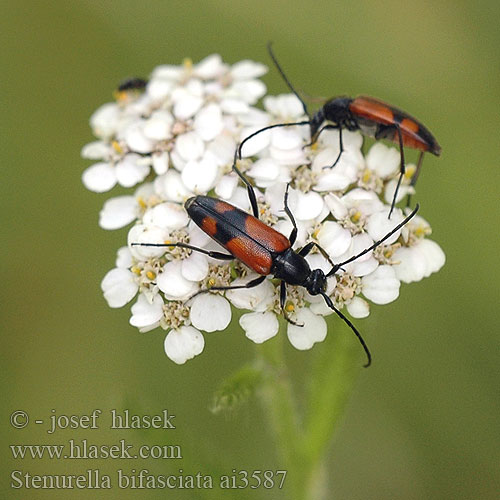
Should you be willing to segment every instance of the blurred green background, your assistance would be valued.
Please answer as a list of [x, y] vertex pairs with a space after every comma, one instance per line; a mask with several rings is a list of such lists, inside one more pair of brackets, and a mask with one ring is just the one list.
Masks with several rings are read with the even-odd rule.
[[[92, 139], [88, 118], [99, 105], [110, 100], [114, 85], [129, 75], [147, 76], [158, 63], [179, 63], [189, 55], [195, 62], [216, 51], [228, 62], [249, 58], [270, 64], [264, 44], [273, 39], [277, 54], [297, 87], [314, 96], [371, 94], [399, 106], [425, 122], [443, 146], [442, 158], [427, 157], [418, 188], [422, 216], [432, 222], [433, 237], [447, 253], [447, 263], [440, 273], [415, 285], [402, 287], [400, 300], [386, 307], [375, 307], [369, 319], [357, 322], [374, 354], [374, 365], [362, 373], [327, 462], [332, 499], [496, 499], [500, 488], [498, 285], [499, 204], [500, 4], [494, 1], [337, 2], [193, 0], [189, 2], [163, 1], [3, 1], [0, 20], [2, 212], [2, 394], [1, 498], [286, 498], [286, 490], [192, 491], [173, 490], [51, 491], [9, 489], [11, 469], [38, 474], [77, 473], [98, 467], [104, 472], [145, 468], [154, 473], [231, 473], [232, 469], [281, 469], [261, 407], [254, 401], [228, 417], [208, 412], [213, 392], [228, 375], [253, 357], [254, 346], [240, 333], [207, 334], [204, 354], [180, 367], [164, 356], [162, 330], [141, 334], [128, 324], [129, 307], [112, 311], [101, 296], [100, 280], [114, 264], [116, 250], [125, 240], [126, 231], [106, 232], [97, 227], [98, 212], [109, 194], [99, 195], [83, 189], [80, 174], [90, 163], [79, 158], [80, 148]], [[112, 444], [123, 438], [133, 442], [181, 444], [184, 457], [181, 461], [103, 462], [12, 460], [7, 444], [60, 443], [72, 438]], [[89, 414], [93, 409], [130, 408], [140, 413], [154, 413], [166, 408], [176, 415], [177, 429], [169, 431], [109, 431], [102, 416], [100, 431], [61, 431], [52, 437], [33, 423], [23, 430], [11, 429], [8, 416], [16, 409], [26, 410], [32, 418], [48, 418], [54, 408], [60, 414]], [[307, 379], [312, 352], [295, 352], [289, 347], [290, 364], [299, 379]], [[271, 93], [285, 92], [285, 86], [273, 68], [265, 78]], [[329, 335], [350, 334], [340, 326]]]

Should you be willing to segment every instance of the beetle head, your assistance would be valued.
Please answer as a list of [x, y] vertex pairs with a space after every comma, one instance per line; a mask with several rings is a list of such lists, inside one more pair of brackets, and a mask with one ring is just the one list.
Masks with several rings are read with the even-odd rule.
[[324, 273], [321, 269], [313, 269], [309, 275], [304, 285], [304, 286], [311, 295], [317, 295], [326, 290], [326, 277]]

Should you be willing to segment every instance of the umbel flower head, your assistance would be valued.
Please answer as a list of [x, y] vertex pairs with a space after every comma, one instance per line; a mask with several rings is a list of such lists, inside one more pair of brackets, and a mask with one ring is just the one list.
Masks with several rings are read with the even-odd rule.
[[[222, 248], [190, 221], [183, 204], [191, 196], [210, 194], [247, 211], [251, 208], [246, 190], [231, 168], [238, 143], [254, 132], [271, 124], [307, 120], [301, 104], [294, 95], [264, 96], [262, 110], [254, 105], [266, 94], [266, 87], [258, 78], [268, 70], [263, 64], [245, 60], [229, 66], [216, 54], [194, 64], [187, 60], [181, 66], [165, 65], [157, 67], [144, 85], [122, 85], [113, 102], [102, 105], [89, 121], [97, 140], [83, 147], [82, 157], [95, 161], [82, 175], [84, 185], [94, 192], [107, 192], [117, 185], [133, 189], [132, 193], [107, 199], [100, 213], [99, 226], [108, 230], [130, 226], [126, 245], [118, 250], [114, 268], [105, 275], [100, 286], [110, 307], [122, 307], [133, 301], [130, 323], [143, 333], [160, 327], [167, 332], [163, 346], [168, 357], [180, 365], [203, 351], [205, 340], [204, 334], [224, 330], [230, 323], [233, 307], [247, 311], [238, 320], [248, 339], [260, 344], [278, 334], [281, 311], [279, 282], [269, 277], [255, 288], [197, 293], [213, 287], [242, 285], [259, 276], [237, 260], [223, 262], [185, 248], [136, 246], [132, 243], [181, 243], [220, 252]], [[373, 244], [400, 223], [406, 215], [399, 208], [387, 219], [399, 171], [399, 151], [376, 142], [364, 157], [360, 133], [343, 131], [344, 151], [334, 168], [323, 168], [334, 164], [339, 152], [338, 131], [325, 131], [311, 147], [308, 127], [293, 126], [266, 130], [245, 143], [239, 167], [255, 186], [261, 220], [287, 236], [293, 227], [283, 208], [284, 193], [289, 185], [289, 206], [297, 222], [298, 233], [294, 249], [316, 241], [334, 262], [343, 262]], [[388, 304], [399, 297], [400, 283], [418, 281], [441, 269], [446, 259], [439, 245], [427, 237], [432, 233], [429, 223], [417, 216], [380, 246], [341, 268], [328, 280], [326, 293], [339, 310], [345, 309], [354, 319], [369, 316], [371, 304]], [[287, 286], [286, 315], [295, 322], [286, 325], [288, 339], [295, 348], [304, 350], [325, 339], [328, 330], [324, 317], [333, 313], [321, 296], [311, 296], [303, 287]], [[306, 256], [311, 268], [329, 271], [332, 264], [318, 251]], [[409, 165], [398, 199], [415, 192], [409, 181], [416, 166]]]

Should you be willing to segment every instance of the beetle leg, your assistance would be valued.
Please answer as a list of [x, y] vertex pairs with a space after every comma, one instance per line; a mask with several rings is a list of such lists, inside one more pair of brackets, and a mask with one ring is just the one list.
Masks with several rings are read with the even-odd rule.
[[330, 168], [333, 168], [338, 162], [344, 150], [343, 148], [342, 129], [343, 128], [339, 127], [339, 141], [340, 151], [334, 163]]
[[337, 125], [328, 124], [324, 126], [323, 126], [315, 136], [314, 139], [310, 145], [316, 142], [317, 141], [319, 136], [324, 130], [333, 129], [333, 130], [338, 129], [339, 131], [339, 142], [340, 150], [338, 155], [336, 159], [332, 165], [328, 165], [323, 167], [323, 169], [331, 168], [335, 167], [339, 160], [344, 150], [343, 145], [342, 131], [342, 127], [341, 127]]
[[[237, 161], [238, 147], [235, 152], [233, 164], [232, 169], [238, 176], [246, 186], [248, 195], [252, 209], [253, 215], [257, 218], [259, 218], [259, 215], [257, 201], [254, 189], [247, 178], [243, 174], [236, 166]], [[241, 153], [240, 158], [241, 160]]]
[[337, 126], [330, 124], [326, 124], [317, 131], [314, 135], [315, 136], [311, 136], [311, 142], [303, 146], [303, 148], [312, 146], [312, 145], [316, 143], [320, 134], [325, 130], [330, 129], [334, 129], [338, 128]]
[[286, 290], [286, 285], [285, 281], [282, 280], [280, 284], [280, 306], [283, 313], [283, 315], [286, 321], [296, 326], [302, 327], [305, 325], [296, 322], [290, 318], [287, 314], [285, 307], [287, 293]]
[[393, 197], [390, 210], [388, 217], [390, 219], [391, 215], [396, 203], [397, 196], [403, 177], [405, 173], [405, 161], [404, 152], [403, 139], [401, 129], [396, 123], [395, 127], [398, 135], [401, 159], [400, 164], [400, 173], [395, 191]]
[[315, 143], [316, 143], [320, 134], [325, 130], [333, 130], [341, 128], [337, 125], [334, 125], [330, 123], [326, 124], [319, 129], [314, 135], [315, 136], [311, 137], [311, 142], [305, 145], [305, 147], [311, 146]]
[[328, 254], [317, 242], [313, 241], [311, 241], [298, 252], [299, 254], [300, 255], [304, 257], [309, 254], [313, 247], [315, 246], [320, 252], [327, 261], [333, 266], [335, 265]]
[[[417, 166], [415, 171], [410, 182], [410, 186], [414, 187], [416, 184], [420, 171], [421, 166], [423, 162], [424, 151], [421, 151], [417, 162]], [[408, 194], [407, 201], [407, 207], [411, 206], [410, 205], [411, 199], [411, 194]]]
[[254, 137], [263, 131], [279, 127], [282, 127], [298, 125], [308, 125], [310, 121], [301, 121], [303, 122], [288, 123], [276, 124], [265, 127], [247, 136], [237, 147], [235, 151], [232, 169], [238, 176], [246, 186], [253, 214], [257, 218], [259, 218], [258, 206], [254, 188], [246, 177], [236, 166], [238, 160], [242, 159], [241, 151], [245, 142]]
[[298, 230], [295, 219], [288, 205], [288, 200], [289, 184], [288, 182], [286, 189], [284, 197], [284, 209], [290, 220], [293, 226], [293, 228], [289, 236], [290, 246], [293, 246], [296, 240]]
[[234, 256], [230, 254], [225, 254], [220, 252], [214, 251], [210, 251], [184, 243], [133, 243], [130, 245], [135, 246], [158, 247], [165, 247], [176, 248], [174, 247], [184, 248], [199, 252], [209, 256], [216, 259], [225, 260], [233, 260]]
[[188, 298], [185, 302], [186, 302], [203, 293], [209, 292], [213, 290], [218, 291], [230, 290], [243, 289], [247, 289], [255, 287], [262, 283], [265, 280], [266, 276], [259, 276], [258, 278], [254, 279], [243, 285], [215, 286], [205, 289], [200, 290], [195, 293]]

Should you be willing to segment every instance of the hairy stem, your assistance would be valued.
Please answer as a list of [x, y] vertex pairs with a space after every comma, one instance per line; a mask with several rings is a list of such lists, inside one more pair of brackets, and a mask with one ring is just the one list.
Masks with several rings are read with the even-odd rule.
[[328, 490], [326, 467], [325, 460], [335, 432], [338, 427], [362, 364], [359, 346], [346, 329], [341, 327], [331, 315], [329, 333], [324, 343], [316, 346], [309, 357], [313, 358], [305, 389], [304, 411], [300, 415], [297, 403], [297, 397], [286, 364], [284, 353], [285, 336], [284, 332], [259, 347], [259, 352], [265, 364], [268, 377], [265, 388], [262, 393], [266, 412], [269, 418], [272, 432], [275, 437], [279, 455], [284, 467], [288, 471], [285, 487], [292, 500], [319, 500], [332, 498]]

